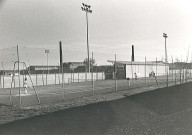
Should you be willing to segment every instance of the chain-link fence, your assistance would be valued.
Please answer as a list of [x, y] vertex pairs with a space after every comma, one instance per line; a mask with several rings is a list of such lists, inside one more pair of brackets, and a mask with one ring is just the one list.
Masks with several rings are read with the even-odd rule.
[[[129, 91], [138, 88], [150, 87], [159, 88], [166, 87], [174, 85], [181, 84], [191, 81], [192, 76], [190, 66], [186, 66], [187, 63], [180, 63], [180, 67], [176, 66], [174, 62], [170, 63], [165, 63], [160, 59], [156, 58], [144, 57], [137, 56], [135, 61], [126, 60], [127, 55], [119, 54], [107, 54], [103, 58], [106, 62], [105, 64], [101, 65], [94, 63], [91, 67], [90, 73], [86, 68], [87, 67], [80, 65], [79, 67], [78, 65], [70, 67], [71, 65], [64, 67], [63, 72], [60, 65], [48, 66], [48, 64], [42, 66], [41, 64], [37, 65], [32, 65], [30, 60], [26, 60], [33, 57], [31, 56], [21, 55], [22, 62], [17, 60], [15, 52], [16, 48], [14, 47], [10, 49], [0, 50], [3, 51], [1, 59], [0, 89], [0, 103], [3, 104], [19, 105], [24, 106], [30, 106], [40, 104], [47, 104], [60, 101], [61, 100], [71, 99], [79, 97], [83, 97], [108, 93], [122, 91]], [[101, 57], [102, 53], [94, 53], [95, 61], [99, 61], [99, 57]], [[25, 94], [25, 78], [27, 78], [27, 94]], [[39, 56], [42, 56], [38, 52], [34, 52]], [[7, 56], [12, 56], [9, 58], [5, 57]], [[37, 59], [37, 63], [40, 63]], [[73, 62], [67, 62], [71, 64]]]

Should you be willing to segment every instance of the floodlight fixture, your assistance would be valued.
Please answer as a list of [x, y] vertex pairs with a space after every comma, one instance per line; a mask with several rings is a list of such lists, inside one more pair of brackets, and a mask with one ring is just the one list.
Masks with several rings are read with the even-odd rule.
[[168, 38], [167, 34], [165, 33], [163, 33], [163, 37]]
[[87, 13], [92, 13], [92, 10], [90, 10], [91, 6], [89, 5], [85, 5], [87, 4], [82, 3], [83, 7], [80, 8]]
[[45, 53], [50, 53], [50, 51], [49, 50], [45, 50]]

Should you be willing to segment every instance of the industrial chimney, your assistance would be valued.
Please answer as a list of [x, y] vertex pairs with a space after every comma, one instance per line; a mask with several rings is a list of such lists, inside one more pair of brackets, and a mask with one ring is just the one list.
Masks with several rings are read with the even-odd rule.
[[132, 59], [130, 60], [134, 61], [134, 45], [132, 45]]
[[61, 67], [63, 63], [62, 50], [62, 42], [60, 40], [59, 44], [60, 48], [60, 65]]

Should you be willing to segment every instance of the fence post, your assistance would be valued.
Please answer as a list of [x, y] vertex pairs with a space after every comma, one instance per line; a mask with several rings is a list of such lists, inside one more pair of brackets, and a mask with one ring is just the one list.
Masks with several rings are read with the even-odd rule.
[[156, 72], [155, 76], [157, 76], [157, 56], [156, 59]]
[[185, 84], [187, 81], [187, 69], [184, 69], [185, 73]]
[[42, 72], [42, 81], [44, 87], [44, 76]]
[[78, 74], [78, 83], [79, 81], [79, 72]]
[[[14, 89], [16, 87], [15, 84], [15, 76], [13, 72], [14, 80]], [[3, 88], [4, 86], [4, 75], [3, 77]]]
[[114, 64], [115, 71], [114, 69], [115, 73], [115, 91], [117, 91], [117, 75], [116, 62], [116, 53], [115, 56], [115, 64], [114, 62], [115, 66]]
[[93, 70], [92, 73], [92, 90], [94, 96], [94, 81], [93, 74]]
[[177, 79], [176, 81], [177, 77], [176, 79], [177, 75], [176, 72], [176, 68], [174, 68], [175, 74], [175, 86], [177, 83]]
[[[64, 78], [64, 68], [63, 63], [62, 64], [62, 68], [61, 66], [62, 70], [62, 87], [64, 87], [64, 81], [65, 83]], [[63, 55], [62, 57], [62, 62], [63, 62]]]
[[71, 83], [72, 81], [72, 71], [71, 73]]
[[[62, 75], [63, 74], [63, 84], [62, 85], [63, 88], [65, 84], [65, 74], [64, 71], [63, 71]], [[64, 70], [64, 69], [63, 69]]]
[[42, 77], [42, 81], [44, 87], [44, 66], [43, 64], [43, 68]]
[[23, 88], [24, 86], [24, 82], [25, 78], [24, 73], [24, 63], [23, 65], [23, 71], [22, 69], [23, 73], [22, 71], [23, 75]]
[[36, 87], [37, 85], [37, 73], [36, 75]]
[[85, 81], [87, 81], [87, 70], [85, 73]]
[[191, 78], [191, 68], [190, 70], [190, 80]]
[[11, 105], [12, 95], [12, 89], [11, 91], [12, 87], [10, 90], [10, 91], [9, 104], [10, 105]]
[[181, 76], [182, 72], [181, 74], [182, 70], [180, 68], [180, 85], [181, 83]]
[[184, 83], [184, 69], [181, 70], [183, 70], [182, 77], [182, 83]]
[[92, 70], [91, 76], [91, 80], [93, 80], [93, 72]]
[[73, 70], [73, 82], [75, 82], [74, 75], [74, 67]]
[[0, 86], [2, 89], [1, 78], [1, 74], [0, 77]]
[[147, 86], [146, 75], [146, 56], [145, 58], [145, 69], [144, 67], [145, 71], [145, 86]]
[[24, 79], [24, 74], [22, 75], [23, 77], [23, 86], [24, 88], [24, 83], [25, 77]]
[[174, 82], [174, 78], [173, 69], [173, 58], [172, 60], [172, 79]]
[[3, 89], [5, 88], [5, 84], [4, 75], [4, 71], [3, 73]]
[[47, 76], [48, 74], [46, 72], [46, 86], [47, 84]]
[[167, 77], [167, 88], [168, 86], [168, 63], [166, 63], [166, 67]]
[[92, 86], [93, 96], [94, 94], [94, 78], [92, 78]]
[[56, 72], [55, 74], [55, 85], [56, 83]]
[[133, 66], [132, 62], [133, 62], [131, 58], [131, 74], [132, 76], [131, 83], [134, 87], [133, 82]]
[[166, 83], [167, 88], [168, 86], [168, 73], [167, 68], [167, 64], [166, 60], [164, 65], [165, 69], [165, 76], [166, 82], [165, 80]]
[[60, 85], [60, 74], [58, 74], [58, 79]]
[[4, 88], [4, 74], [5, 76], [4, 65], [2, 61], [2, 63], [3, 75], [3, 90]]
[[65, 99], [65, 92], [64, 85], [62, 85], [63, 89], [63, 99]]
[[61, 65], [58, 64], [58, 70], [59, 74], [58, 72], [58, 79], [60, 85], [60, 69]]
[[69, 77], [68, 80], [68, 84], [69, 84], [71, 79]]
[[96, 66], [96, 82], [98, 80], [98, 76], [97, 65]]

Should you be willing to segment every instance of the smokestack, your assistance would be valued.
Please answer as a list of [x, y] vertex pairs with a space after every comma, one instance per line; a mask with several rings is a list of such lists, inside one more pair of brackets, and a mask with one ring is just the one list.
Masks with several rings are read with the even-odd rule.
[[132, 45], [132, 61], [134, 61], [134, 45]]
[[59, 44], [60, 48], [60, 65], [61, 67], [63, 63], [62, 50], [62, 42], [60, 40]]

